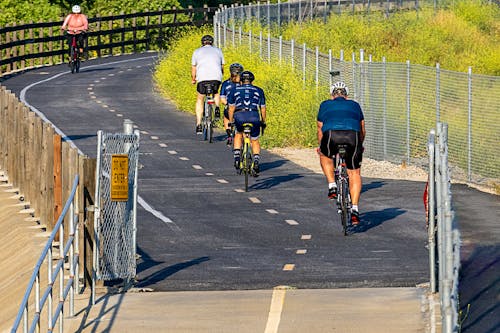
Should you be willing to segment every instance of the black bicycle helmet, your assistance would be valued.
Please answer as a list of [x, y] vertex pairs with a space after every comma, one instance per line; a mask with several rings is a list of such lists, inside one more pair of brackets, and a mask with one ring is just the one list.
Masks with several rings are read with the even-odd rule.
[[243, 71], [240, 75], [240, 79], [242, 82], [249, 81], [250, 83], [254, 81], [255, 77], [253, 73], [249, 71]]
[[212, 45], [214, 41], [214, 38], [210, 35], [204, 35], [201, 40], [202, 45]]
[[244, 69], [242, 65], [238, 63], [234, 63], [230, 65], [230, 74], [234, 74], [234, 75], [242, 73]]

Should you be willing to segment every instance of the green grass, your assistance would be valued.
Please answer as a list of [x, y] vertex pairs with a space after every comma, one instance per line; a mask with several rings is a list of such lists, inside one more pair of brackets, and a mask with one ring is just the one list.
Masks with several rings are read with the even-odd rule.
[[[244, 47], [223, 49], [226, 64], [225, 68], [227, 74], [230, 63], [240, 62], [245, 69], [253, 72], [256, 78], [253, 84], [262, 88], [266, 94], [267, 122], [268, 126], [262, 140], [263, 147], [304, 146], [316, 146], [315, 122], [318, 105], [316, 99], [310, 96], [316, 96], [316, 90], [309, 87], [304, 88], [301, 73], [297, 73], [287, 65], [277, 66], [261, 61], [258, 55], [250, 53], [248, 49]], [[201, 35], [211, 32], [207, 29], [190, 29], [182, 34], [181, 38], [170, 48], [165, 58], [160, 62], [154, 75], [155, 80], [163, 95], [172, 100], [179, 109], [193, 113], [196, 99], [196, 89], [190, 80], [191, 60], [192, 52], [200, 46]]]
[[498, 5], [480, 1], [463, 0], [454, 2], [456, 4], [448, 9], [441, 9], [435, 12], [433, 8], [426, 7], [418, 11], [413, 10], [396, 12], [387, 17], [381, 12], [374, 11], [369, 14], [361, 13], [354, 15], [347, 13], [331, 16], [325, 24], [321, 19], [306, 24], [292, 23], [278, 31], [274, 31], [274, 35], [281, 34], [285, 40], [293, 39], [300, 44], [306, 42], [310, 47], [318, 46], [321, 52], [326, 53], [331, 49], [338, 53], [342, 49], [348, 54], [364, 49], [366, 54], [371, 54], [374, 61], [380, 61], [384, 55], [389, 62], [404, 62], [409, 59], [411, 63], [433, 66], [437, 63], [444, 69], [466, 72], [471, 65], [474, 73], [493, 75], [500, 75], [500, 10]]

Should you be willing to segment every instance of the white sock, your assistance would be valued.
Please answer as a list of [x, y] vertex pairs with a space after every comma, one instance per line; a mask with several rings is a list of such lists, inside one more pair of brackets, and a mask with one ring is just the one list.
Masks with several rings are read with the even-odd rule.
[[352, 205], [352, 210], [355, 211], [353, 210], [358, 211], [358, 205]]
[[328, 183], [328, 187], [329, 189], [336, 188], [336, 183], [334, 182], [330, 183]]

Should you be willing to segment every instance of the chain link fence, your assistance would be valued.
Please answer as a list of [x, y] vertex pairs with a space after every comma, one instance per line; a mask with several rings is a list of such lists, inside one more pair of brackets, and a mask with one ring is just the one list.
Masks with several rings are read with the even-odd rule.
[[[277, 31], [288, 22], [315, 19], [327, 19], [328, 15], [349, 10], [384, 10], [388, 12], [402, 8], [418, 8], [418, 2], [388, 1], [373, 3], [355, 1], [347, 2], [343, 1], [335, 2], [317, 1], [280, 3], [263, 5], [235, 6], [218, 11], [214, 17], [214, 33], [219, 47], [245, 47], [257, 54], [265, 61], [287, 65], [302, 73], [304, 85], [316, 85], [318, 106], [333, 80], [343, 80], [351, 89], [350, 95], [361, 104], [365, 114], [367, 134], [365, 142], [365, 157], [426, 167], [426, 147], [428, 131], [438, 122], [449, 123], [449, 160], [454, 180], [490, 186], [500, 184], [500, 162], [497, 156], [500, 127], [496, 119], [500, 105], [500, 77], [473, 74], [471, 69], [466, 73], [441, 69], [438, 63], [433, 67], [408, 63], [396, 63], [385, 61], [375, 62], [361, 50], [355, 54], [347, 55], [341, 50], [325, 54], [304, 44], [298, 44], [294, 40], [284, 41], [281, 36], [273, 37], [268, 31]], [[262, 27], [257, 31], [252, 31], [250, 27], [256, 22]], [[340, 76], [332, 78], [330, 71], [340, 71]]]
[[[98, 148], [96, 196], [95, 224], [96, 244], [94, 253], [96, 257], [94, 262], [96, 278], [107, 281], [117, 279], [133, 279], [136, 274], [136, 246], [135, 242], [136, 226], [136, 216], [137, 176], [139, 149], [139, 134], [107, 133], [98, 131]], [[117, 158], [124, 158], [117, 163]]]

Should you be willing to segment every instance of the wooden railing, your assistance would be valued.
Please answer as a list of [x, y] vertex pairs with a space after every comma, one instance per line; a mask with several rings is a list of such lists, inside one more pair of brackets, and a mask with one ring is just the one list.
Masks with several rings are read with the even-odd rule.
[[[132, 53], [164, 48], [174, 33], [187, 26], [199, 26], [210, 23], [216, 8], [206, 7], [200, 8], [174, 9], [128, 14], [123, 14], [89, 18], [88, 45], [89, 57], [93, 58], [117, 54]], [[25, 23], [14, 24], [0, 29], [0, 76], [20, 70], [42, 66], [61, 63], [65, 61], [68, 48], [64, 32], [60, 29], [62, 21], [23, 24]]]

